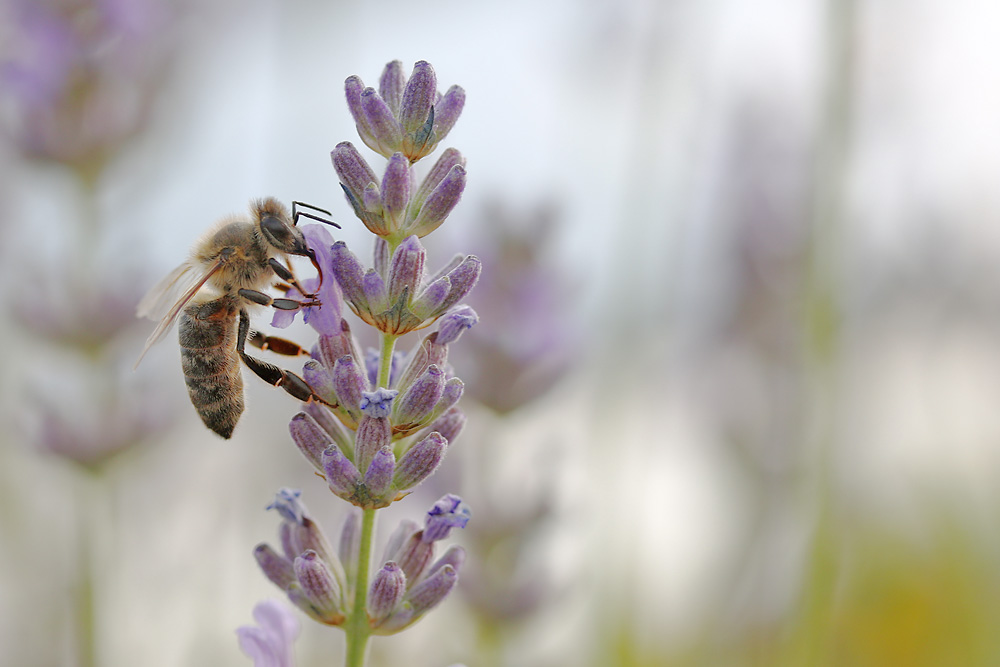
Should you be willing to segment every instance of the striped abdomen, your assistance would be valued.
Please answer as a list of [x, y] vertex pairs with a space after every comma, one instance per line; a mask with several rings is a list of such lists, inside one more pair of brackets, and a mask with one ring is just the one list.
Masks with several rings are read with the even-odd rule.
[[182, 366], [191, 401], [206, 426], [224, 438], [230, 437], [244, 408], [242, 381], [239, 356], [236, 351], [237, 323], [240, 306], [238, 296], [227, 295], [212, 301], [190, 305], [184, 310], [179, 323], [179, 336]]

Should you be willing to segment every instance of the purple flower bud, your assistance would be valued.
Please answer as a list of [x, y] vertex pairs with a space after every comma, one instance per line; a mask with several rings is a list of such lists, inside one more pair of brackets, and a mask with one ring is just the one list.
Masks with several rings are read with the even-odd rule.
[[451, 290], [450, 279], [446, 276], [442, 276], [428, 285], [410, 304], [410, 312], [419, 319], [424, 320], [432, 317], [435, 312], [440, 310], [441, 305], [444, 303]]
[[399, 392], [395, 390], [391, 390], [380, 387], [373, 392], [363, 392], [361, 401], [359, 406], [363, 414], [371, 418], [381, 418], [388, 417], [390, 413], [393, 401]]
[[452, 284], [452, 289], [441, 309], [446, 310], [461, 301], [472, 290], [479, 278], [482, 268], [482, 264], [478, 257], [471, 255], [465, 258], [461, 263], [447, 274]]
[[349, 512], [342, 527], [338, 547], [338, 555], [348, 581], [354, 581], [360, 537], [360, 515], [356, 512]]
[[410, 197], [411, 182], [408, 159], [396, 151], [388, 161], [382, 183], [381, 192], [381, 203], [388, 230], [395, 232], [402, 222]]
[[389, 106], [373, 88], [366, 88], [361, 94], [361, 105], [376, 145], [368, 144], [371, 148], [385, 157], [389, 157], [394, 152], [398, 150], [402, 142], [402, 135], [400, 128]]
[[416, 486], [434, 472], [440, 464], [447, 446], [447, 442], [438, 432], [433, 432], [411, 448], [397, 463], [393, 484], [397, 490], [404, 491]]
[[435, 420], [431, 424], [428, 428], [431, 431], [436, 431], [449, 443], [449, 447], [453, 444], [464, 427], [467, 419], [459, 407], [451, 407]]
[[274, 501], [265, 508], [268, 510], [273, 509], [277, 511], [285, 521], [298, 524], [304, 523], [307, 514], [305, 506], [299, 499], [301, 495], [301, 491], [296, 489], [282, 488], [276, 495]]
[[403, 519], [397, 526], [387, 541], [382, 561], [397, 561], [402, 548], [415, 533], [419, 532], [419, 525], [410, 519]]
[[384, 69], [379, 81], [379, 93], [386, 102], [394, 115], [398, 116], [406, 82], [406, 78], [401, 61], [395, 60], [387, 64]]
[[354, 119], [360, 136], [368, 143], [368, 140], [364, 137], [372, 137], [372, 132], [362, 108], [361, 101], [361, 95], [365, 87], [360, 77], [353, 75], [346, 79], [345, 84], [345, 93], [349, 110]]
[[307, 516], [302, 524], [284, 524], [281, 528], [287, 528], [287, 532], [282, 532], [283, 546], [286, 551], [286, 555], [290, 558], [310, 550], [315, 552], [343, 579], [343, 573], [331, 547], [326, 537], [317, 523]]
[[373, 268], [380, 276], [384, 276], [388, 274], [388, 269], [390, 258], [389, 245], [385, 238], [381, 237], [376, 237], [373, 249]]
[[296, 578], [291, 560], [279, 554], [267, 544], [261, 543], [254, 548], [254, 556], [259, 566], [267, 578], [279, 588], [285, 590], [295, 582]]
[[447, 410], [454, 406], [460, 399], [464, 391], [464, 384], [458, 377], [453, 377], [448, 379], [443, 390], [441, 398], [435, 407], [435, 416], [442, 414]]
[[[368, 217], [374, 217], [384, 222], [382, 215], [382, 199], [379, 187], [374, 183], [370, 183], [363, 191], [361, 200], [365, 212], [373, 215]], [[388, 232], [388, 227], [379, 222], [378, 229]]]
[[367, 470], [377, 452], [391, 443], [391, 425], [387, 417], [374, 418], [366, 415], [361, 419], [356, 433], [355, 452], [355, 461], [359, 470]]
[[336, 405], [337, 399], [334, 390], [332, 378], [328, 370], [319, 362], [315, 360], [311, 360], [306, 362], [303, 368], [303, 378], [315, 394], [329, 403]]
[[406, 231], [419, 237], [424, 237], [439, 227], [460, 199], [466, 184], [466, 169], [460, 165], [454, 165], [447, 175], [426, 199], [411, 224], [407, 225]]
[[433, 555], [433, 543], [424, 541], [421, 537], [423, 531], [419, 531], [410, 536], [400, 549], [396, 561], [404, 573], [408, 586], [412, 586], [421, 576]]
[[443, 141], [458, 119], [464, 106], [466, 94], [463, 88], [454, 84], [435, 105], [435, 117], [434, 130], [436, 141]]
[[336, 360], [333, 371], [333, 385], [339, 404], [355, 414], [359, 411], [363, 393], [366, 389], [366, 382], [353, 357], [349, 355], [345, 355]]
[[376, 625], [383, 620], [393, 611], [403, 598], [406, 587], [406, 578], [402, 570], [395, 562], [389, 561], [376, 573], [369, 590], [367, 607], [368, 613]]
[[287, 607], [275, 600], [267, 600], [256, 605], [253, 611], [253, 618], [259, 626], [240, 626], [236, 631], [241, 650], [254, 661], [254, 666], [281, 667], [294, 667], [294, 656], [293, 645], [300, 631], [300, 625], [298, 620]]
[[396, 249], [392, 257], [389, 276], [389, 301], [394, 304], [406, 288], [411, 297], [415, 294], [424, 276], [424, 266], [426, 253], [416, 236], [407, 236]]
[[352, 462], [341, 452], [339, 448], [334, 446], [324, 450], [321, 461], [326, 479], [331, 490], [340, 497], [348, 497], [353, 494], [357, 485], [360, 481], [360, 474]]
[[343, 619], [341, 593], [340, 586], [326, 565], [316, 552], [309, 550], [294, 559], [294, 572], [304, 592], [318, 614], [325, 622], [335, 624]]
[[438, 335], [436, 341], [438, 344], [445, 345], [455, 342], [465, 330], [469, 329], [477, 323], [479, 318], [475, 311], [469, 305], [462, 305], [453, 308], [439, 320]]
[[413, 609], [414, 615], [419, 616], [440, 603], [450, 592], [458, 580], [458, 574], [452, 565], [446, 565], [435, 573], [414, 586], [407, 597]]
[[430, 171], [426, 176], [411, 198], [411, 216], [415, 216], [426, 199], [440, 184], [456, 165], [464, 167], [466, 163], [465, 159], [457, 149], [449, 148], [444, 150]]
[[436, 343], [438, 333], [433, 333], [426, 337], [419, 347], [415, 349], [397, 385], [400, 390], [405, 390], [422, 375], [431, 364], [436, 364], [443, 368], [447, 360], [447, 347]]
[[379, 625], [375, 633], [381, 635], [390, 635], [404, 629], [417, 620], [411, 606], [404, 604], [399, 607], [387, 618]]
[[293, 440], [297, 446], [310, 463], [319, 470], [322, 470], [321, 460], [323, 451], [335, 441], [319, 426], [313, 418], [304, 412], [299, 412], [290, 420], [289, 429]]
[[445, 384], [445, 377], [443, 371], [436, 365], [430, 365], [422, 376], [413, 383], [394, 404], [393, 417], [394, 426], [402, 426], [419, 423], [428, 417], [442, 396]]
[[405, 86], [400, 107], [399, 121], [404, 133], [412, 134], [421, 129], [427, 120], [436, 95], [436, 75], [431, 65], [425, 61], [420, 61], [415, 64], [410, 77]]
[[363, 200], [363, 193], [369, 184], [378, 184], [378, 179], [375, 173], [351, 142], [340, 142], [331, 153], [332, 162], [341, 182], [346, 188], [359, 202]]
[[342, 291], [345, 299], [356, 313], [368, 311], [368, 304], [364, 294], [362, 284], [364, 273], [363, 267], [357, 258], [346, 246], [345, 242], [339, 241], [331, 248], [331, 271]]
[[375, 314], [383, 313], [389, 306], [388, 296], [383, 279], [379, 273], [373, 269], [369, 269], [365, 274], [362, 283], [362, 289], [370, 311]]
[[445, 565], [449, 565], [454, 568], [457, 573], [466, 559], [466, 553], [465, 549], [457, 545], [451, 545], [440, 558], [429, 567], [426, 574], [429, 577], [433, 575]]
[[423, 536], [424, 541], [432, 542], [446, 538], [450, 532], [452, 528], [464, 528], [471, 515], [470, 509], [459, 496], [452, 494], [447, 494], [437, 501], [428, 513]]
[[386, 445], [377, 452], [369, 465], [365, 475], [364, 482], [369, 494], [374, 498], [378, 498], [384, 495], [389, 489], [392, 482], [395, 463], [395, 458], [390, 447]]
[[319, 357], [321, 361], [328, 369], [332, 369], [337, 359], [345, 355], [351, 355], [356, 361], [361, 358], [358, 351], [357, 346], [346, 319], [341, 319], [338, 333], [330, 335], [321, 335], [317, 346], [319, 350]]
[[351, 442], [344, 428], [341, 424], [325, 406], [315, 402], [310, 402], [303, 405], [303, 411], [310, 416], [323, 431], [332, 438], [333, 442], [345, 451], [349, 448]]

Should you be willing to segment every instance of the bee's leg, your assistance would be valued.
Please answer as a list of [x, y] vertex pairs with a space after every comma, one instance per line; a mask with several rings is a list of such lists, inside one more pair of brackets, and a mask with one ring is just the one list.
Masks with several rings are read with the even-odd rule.
[[[298, 281], [289, 267], [284, 266], [281, 262], [274, 258], [270, 258], [268, 262], [272, 270], [278, 277], [297, 289], [303, 296], [310, 299], [314, 298], [316, 294], [306, 292]], [[315, 254], [310, 251], [310, 257], [320, 274], [320, 280], [322, 280], [322, 273], [315, 259]]]
[[254, 303], [265, 306], [270, 306], [280, 310], [296, 310], [302, 307], [311, 307], [321, 305], [321, 302], [313, 298], [309, 297], [307, 301], [301, 301], [285, 298], [273, 298], [263, 292], [243, 288], [238, 290], [238, 294], [242, 297]]
[[252, 345], [264, 351], [270, 351], [280, 354], [290, 356], [309, 355], [309, 351], [294, 342], [280, 337], [270, 336], [254, 330], [250, 330], [248, 337], [248, 342]]
[[245, 351], [245, 345], [250, 331], [249, 318], [244, 308], [240, 312], [237, 344], [236, 349], [245, 365], [259, 377], [273, 386], [282, 388], [291, 395], [301, 401], [320, 400], [314, 393], [304, 379], [294, 373], [282, 369], [272, 364], [263, 361], [249, 355]]

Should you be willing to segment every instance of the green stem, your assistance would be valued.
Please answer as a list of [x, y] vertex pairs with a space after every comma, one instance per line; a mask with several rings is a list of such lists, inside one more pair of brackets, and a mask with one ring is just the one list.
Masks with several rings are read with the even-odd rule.
[[390, 334], [382, 333], [382, 345], [380, 355], [380, 362], [377, 387], [381, 387], [388, 388], [389, 386], [393, 352], [397, 336]]
[[375, 520], [375, 509], [363, 509], [359, 550], [354, 585], [354, 601], [350, 615], [345, 626], [347, 645], [345, 667], [365, 667], [368, 640], [371, 634], [366, 607], [366, 603]]
[[[370, 572], [376, 509], [363, 509], [361, 532], [355, 578], [353, 583], [354, 601], [345, 628], [347, 639], [347, 648], [344, 667], [364, 667], [366, 661], [368, 640], [371, 634], [366, 606]], [[377, 387], [389, 387], [392, 357], [397, 336], [382, 333], [382, 340]]]

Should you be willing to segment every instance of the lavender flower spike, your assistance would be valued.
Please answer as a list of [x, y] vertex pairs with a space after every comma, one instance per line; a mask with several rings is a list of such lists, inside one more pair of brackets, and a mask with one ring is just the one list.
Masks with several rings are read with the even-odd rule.
[[241, 649], [246, 655], [254, 660], [255, 667], [294, 667], [295, 663], [294, 657], [293, 644], [300, 632], [300, 622], [285, 605], [275, 600], [267, 600], [255, 605], [253, 612], [253, 617], [258, 626], [240, 626], [236, 631]]

